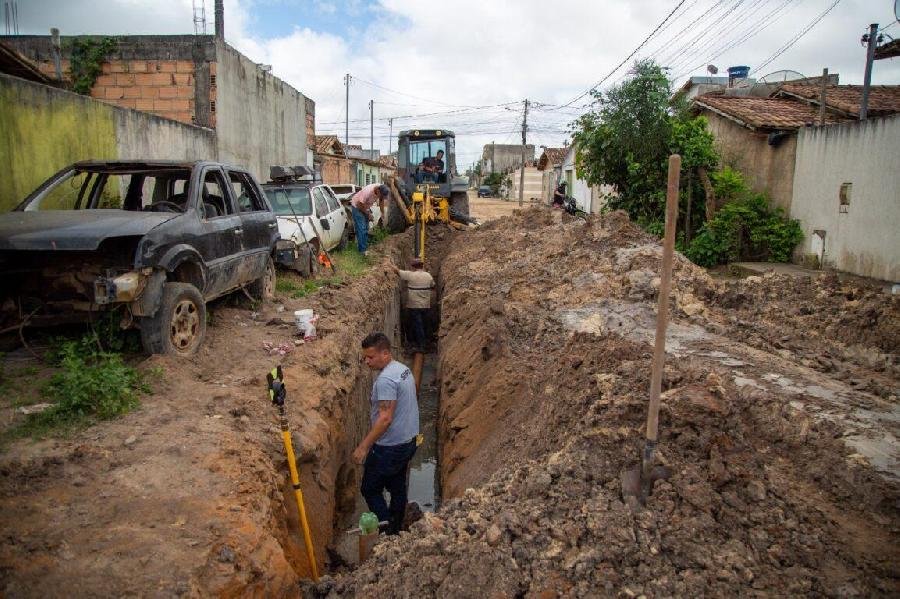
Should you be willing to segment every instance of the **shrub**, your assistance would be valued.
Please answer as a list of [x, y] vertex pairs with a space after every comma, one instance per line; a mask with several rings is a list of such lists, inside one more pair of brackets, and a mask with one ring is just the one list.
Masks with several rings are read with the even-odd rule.
[[125, 364], [119, 354], [96, 351], [86, 351], [87, 344], [82, 341], [69, 341], [62, 343], [58, 353], [61, 370], [50, 378], [43, 389], [43, 393], [55, 405], [41, 413], [30, 416], [30, 426], [76, 424], [89, 418], [108, 419], [124, 413], [139, 406], [139, 393], [148, 391], [139, 372], [135, 369]]
[[804, 238], [798, 220], [786, 218], [781, 208], [771, 208], [765, 196], [761, 194], [741, 192], [735, 185], [735, 173], [742, 184], [742, 179], [737, 171], [723, 172], [725, 176], [717, 176], [716, 184], [730, 187], [738, 199], [724, 205], [717, 213], [713, 220], [705, 224], [685, 252], [694, 263], [708, 267], [742, 259], [782, 262], [790, 261], [794, 247]]

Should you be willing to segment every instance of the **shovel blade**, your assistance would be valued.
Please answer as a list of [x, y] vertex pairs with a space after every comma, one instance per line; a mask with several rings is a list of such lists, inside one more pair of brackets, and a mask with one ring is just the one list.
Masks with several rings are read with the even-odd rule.
[[623, 500], [627, 500], [628, 497], [633, 497], [637, 499], [641, 505], [645, 504], [648, 495], [652, 492], [653, 484], [658, 480], [666, 480], [671, 477], [672, 473], [671, 469], [665, 466], [658, 465], [651, 468], [648, 480], [642, 479], [642, 469], [639, 465], [631, 469], [623, 470], [620, 474], [621, 489]]

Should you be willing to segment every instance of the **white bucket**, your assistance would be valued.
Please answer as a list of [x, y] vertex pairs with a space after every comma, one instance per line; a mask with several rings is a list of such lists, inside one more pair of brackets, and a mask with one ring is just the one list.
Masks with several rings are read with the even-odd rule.
[[299, 333], [305, 338], [316, 338], [316, 332], [315, 323], [317, 319], [312, 308], [294, 311], [295, 322]]

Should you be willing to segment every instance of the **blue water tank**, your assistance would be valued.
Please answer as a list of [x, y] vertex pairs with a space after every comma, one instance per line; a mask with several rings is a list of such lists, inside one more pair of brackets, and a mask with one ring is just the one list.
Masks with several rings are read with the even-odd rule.
[[734, 66], [727, 69], [730, 80], [739, 79], [743, 79], [747, 77], [750, 70], [750, 66]]

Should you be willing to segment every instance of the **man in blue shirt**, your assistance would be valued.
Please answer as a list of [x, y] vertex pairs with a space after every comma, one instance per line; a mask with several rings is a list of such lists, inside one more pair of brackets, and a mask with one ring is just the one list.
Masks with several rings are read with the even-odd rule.
[[[364, 464], [361, 492], [370, 510], [375, 513], [380, 521], [389, 521], [388, 534], [398, 534], [404, 518], [407, 499], [407, 467], [416, 450], [416, 438], [419, 433], [419, 415], [414, 378], [409, 368], [392, 358], [390, 340], [380, 331], [367, 336], [362, 342], [363, 360], [369, 368], [381, 371], [372, 386], [370, 414], [370, 429], [353, 453], [353, 459], [358, 464]], [[383, 494], [386, 489], [390, 495], [390, 507], [385, 501]]]

